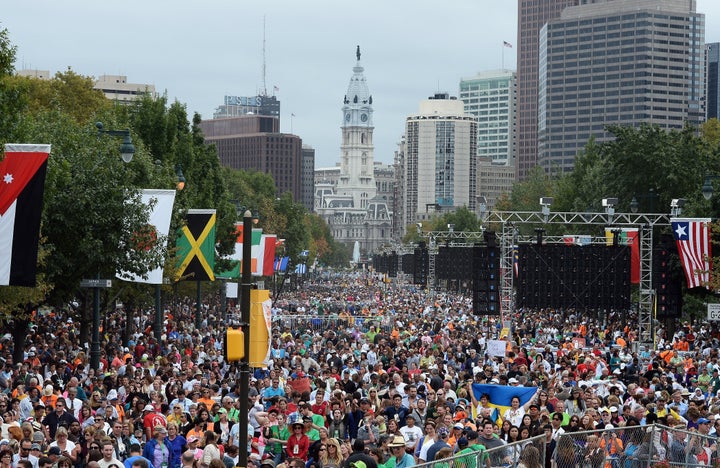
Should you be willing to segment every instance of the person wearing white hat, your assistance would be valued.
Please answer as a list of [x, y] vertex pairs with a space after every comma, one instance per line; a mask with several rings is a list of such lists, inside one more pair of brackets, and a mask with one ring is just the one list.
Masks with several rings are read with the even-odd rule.
[[153, 437], [155, 428], [159, 426], [165, 427], [167, 426], [167, 422], [164, 416], [156, 411], [152, 404], [147, 404], [143, 410], [143, 426], [146, 436], [146, 440], [151, 440]]

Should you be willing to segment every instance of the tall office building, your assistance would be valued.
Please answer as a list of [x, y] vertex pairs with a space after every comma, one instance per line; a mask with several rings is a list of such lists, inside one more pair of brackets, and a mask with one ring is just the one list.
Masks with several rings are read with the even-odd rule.
[[312, 186], [312, 172], [309, 173], [310, 180], [303, 180], [307, 171], [303, 171], [302, 139], [298, 136], [279, 132], [279, 121], [277, 117], [254, 115], [244, 115], [246, 116], [207, 120], [199, 123], [207, 144], [215, 144], [221, 164], [234, 169], [251, 170], [269, 174], [273, 177], [278, 195], [290, 191], [295, 202], [303, 203], [302, 187], [306, 185]]
[[[315, 149], [308, 145], [303, 144], [301, 152], [302, 154], [302, 178], [303, 182], [301, 189], [301, 202], [310, 213], [314, 210], [314, 189]], [[310, 181], [313, 183], [306, 183]]]
[[477, 118], [477, 152], [480, 157], [489, 158], [493, 164], [514, 164], [514, 148], [515, 142], [514, 133], [516, 94], [516, 73], [510, 70], [499, 70], [479, 73], [474, 77], [461, 79], [460, 86], [459, 99], [463, 101], [465, 113], [473, 115]]
[[375, 172], [373, 134], [373, 102], [360, 60], [361, 56], [359, 45], [356, 52], [356, 61], [346, 94], [343, 99], [341, 133], [341, 159], [338, 176], [336, 182], [320, 181], [316, 182], [315, 205], [316, 212], [325, 219], [335, 240], [352, 247], [358, 242], [362, 256], [372, 253], [390, 238], [391, 214], [387, 200], [377, 196], [377, 188], [374, 176]]
[[[474, 116], [465, 113], [463, 103], [447, 94], [441, 93], [421, 102], [418, 114], [407, 117], [406, 122], [403, 154], [395, 156], [398, 167], [397, 181], [402, 184], [403, 195], [401, 197], [404, 204], [400, 226], [404, 228], [409, 224], [435, 216], [440, 212], [451, 211], [464, 206], [474, 212], [476, 201], [477, 167], [477, 124]], [[399, 173], [401, 167], [403, 172]]]
[[538, 163], [547, 170], [555, 168], [566, 172], [573, 170], [576, 156], [594, 135], [600, 142], [610, 137], [604, 127], [609, 124], [638, 126], [643, 123], [658, 125], [665, 129], [681, 129], [686, 122], [697, 125], [705, 119], [705, 74], [704, 15], [696, 12], [694, 0], [597, 0], [593, 3], [566, 8], [558, 19], [550, 20], [541, 31], [538, 106]]
[[710, 43], [706, 45], [707, 67], [707, 87], [706, 110], [706, 118], [720, 118], [720, 43]]
[[526, 179], [530, 169], [537, 164], [538, 94], [539, 41], [540, 29], [550, 20], [559, 17], [565, 7], [579, 4], [579, 0], [518, 0], [517, 77], [517, 110], [516, 177], [519, 181]]

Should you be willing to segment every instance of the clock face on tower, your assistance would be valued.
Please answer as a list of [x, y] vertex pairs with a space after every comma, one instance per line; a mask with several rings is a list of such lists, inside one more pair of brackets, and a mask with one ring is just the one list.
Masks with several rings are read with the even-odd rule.
[[362, 122], [367, 122], [368, 118], [368, 115], [364, 113], [360, 115], [362, 116], [360, 117]]
[[345, 117], [346, 122], [349, 122], [351, 119], [351, 114], [346, 112]]

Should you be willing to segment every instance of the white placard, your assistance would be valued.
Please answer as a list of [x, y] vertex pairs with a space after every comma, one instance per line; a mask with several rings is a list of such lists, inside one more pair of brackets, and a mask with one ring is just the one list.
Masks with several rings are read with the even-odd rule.
[[487, 347], [487, 353], [492, 356], [505, 357], [506, 349], [506, 340], [489, 340]]
[[226, 297], [229, 298], [238, 298], [238, 283], [228, 282], [226, 285]]
[[720, 303], [716, 303], [714, 304], [707, 304], [707, 320], [710, 321], [716, 321], [720, 320]]

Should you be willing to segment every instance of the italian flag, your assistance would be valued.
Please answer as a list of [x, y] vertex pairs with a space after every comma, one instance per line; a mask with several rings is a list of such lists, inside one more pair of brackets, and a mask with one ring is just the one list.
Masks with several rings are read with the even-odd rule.
[[0, 285], [36, 287], [36, 268], [44, 186], [48, 158], [51, 146], [43, 144], [5, 144], [5, 157], [0, 164]]

